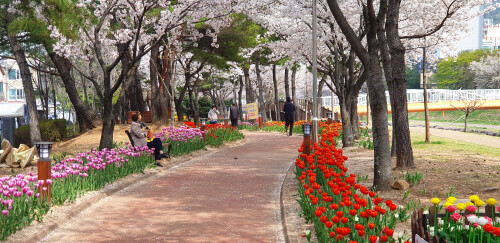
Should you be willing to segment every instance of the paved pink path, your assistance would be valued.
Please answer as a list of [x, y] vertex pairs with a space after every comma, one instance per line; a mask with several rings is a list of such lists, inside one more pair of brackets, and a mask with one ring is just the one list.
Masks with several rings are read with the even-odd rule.
[[63, 227], [49, 234], [43, 241], [48, 242], [284, 242], [279, 203], [280, 188], [287, 170], [298, 154], [297, 150], [302, 140], [301, 136], [288, 137], [284, 135], [245, 132], [248, 141], [244, 145], [228, 148], [196, 159], [163, 172], [156, 176], [126, 188], [100, 201], [80, 214]]

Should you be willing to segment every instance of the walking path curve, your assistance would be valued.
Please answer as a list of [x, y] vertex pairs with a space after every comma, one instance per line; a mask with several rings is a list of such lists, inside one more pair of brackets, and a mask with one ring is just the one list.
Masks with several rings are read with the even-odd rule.
[[[489, 136], [480, 134], [468, 133], [457, 131], [445, 130], [430, 128], [431, 140], [433, 135], [434, 136], [452, 139], [474, 144], [492, 147], [496, 148], [500, 148], [500, 137]], [[420, 133], [425, 134], [425, 127], [410, 127], [410, 131]]]
[[232, 147], [189, 161], [124, 189], [100, 201], [82, 212], [64, 226], [52, 232], [41, 241], [45, 242], [283, 242], [285, 238], [281, 220], [280, 191], [286, 172], [298, 154], [297, 150], [302, 140], [302, 136], [288, 137], [282, 134], [245, 132], [247, 141], [244, 145]]

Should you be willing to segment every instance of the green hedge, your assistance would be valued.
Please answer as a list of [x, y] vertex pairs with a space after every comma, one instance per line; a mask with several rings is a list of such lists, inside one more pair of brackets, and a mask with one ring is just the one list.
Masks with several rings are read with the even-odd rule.
[[[58, 119], [54, 120], [41, 120], [39, 124], [40, 126], [41, 140], [44, 141], [56, 142], [68, 137], [68, 133], [66, 127], [66, 120], [62, 119]], [[21, 144], [26, 144], [30, 145], [30, 129], [29, 125], [25, 125], [16, 129], [14, 132], [15, 147], [17, 147]]]

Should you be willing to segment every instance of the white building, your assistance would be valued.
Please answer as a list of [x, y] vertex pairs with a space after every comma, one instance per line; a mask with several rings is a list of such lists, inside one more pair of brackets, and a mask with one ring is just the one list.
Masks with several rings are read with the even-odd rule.
[[499, 49], [500, 45], [500, 24], [494, 25], [492, 24], [490, 19], [485, 19], [483, 28], [483, 32], [482, 49]]
[[[20, 102], [25, 103], [25, 95], [20, 73], [19, 67], [16, 61], [12, 59], [2, 59], [0, 62], [0, 102]], [[36, 73], [33, 69], [31, 71], [33, 78], [32, 80], [36, 80]]]

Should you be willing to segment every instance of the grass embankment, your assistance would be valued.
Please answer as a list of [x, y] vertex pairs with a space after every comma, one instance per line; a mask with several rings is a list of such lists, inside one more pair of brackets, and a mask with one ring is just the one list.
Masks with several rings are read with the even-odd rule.
[[[500, 110], [478, 110], [473, 112], [469, 116], [468, 123], [471, 124], [494, 125], [500, 125]], [[435, 112], [430, 112], [429, 117], [431, 122], [447, 122], [454, 123], [463, 124], [465, 120], [465, 113], [460, 111], [444, 111], [444, 118], [441, 111], [437, 111]], [[424, 121], [425, 117], [423, 112], [417, 112], [413, 113], [409, 113], [409, 120]], [[392, 114], [389, 114], [389, 122], [392, 118]]]

